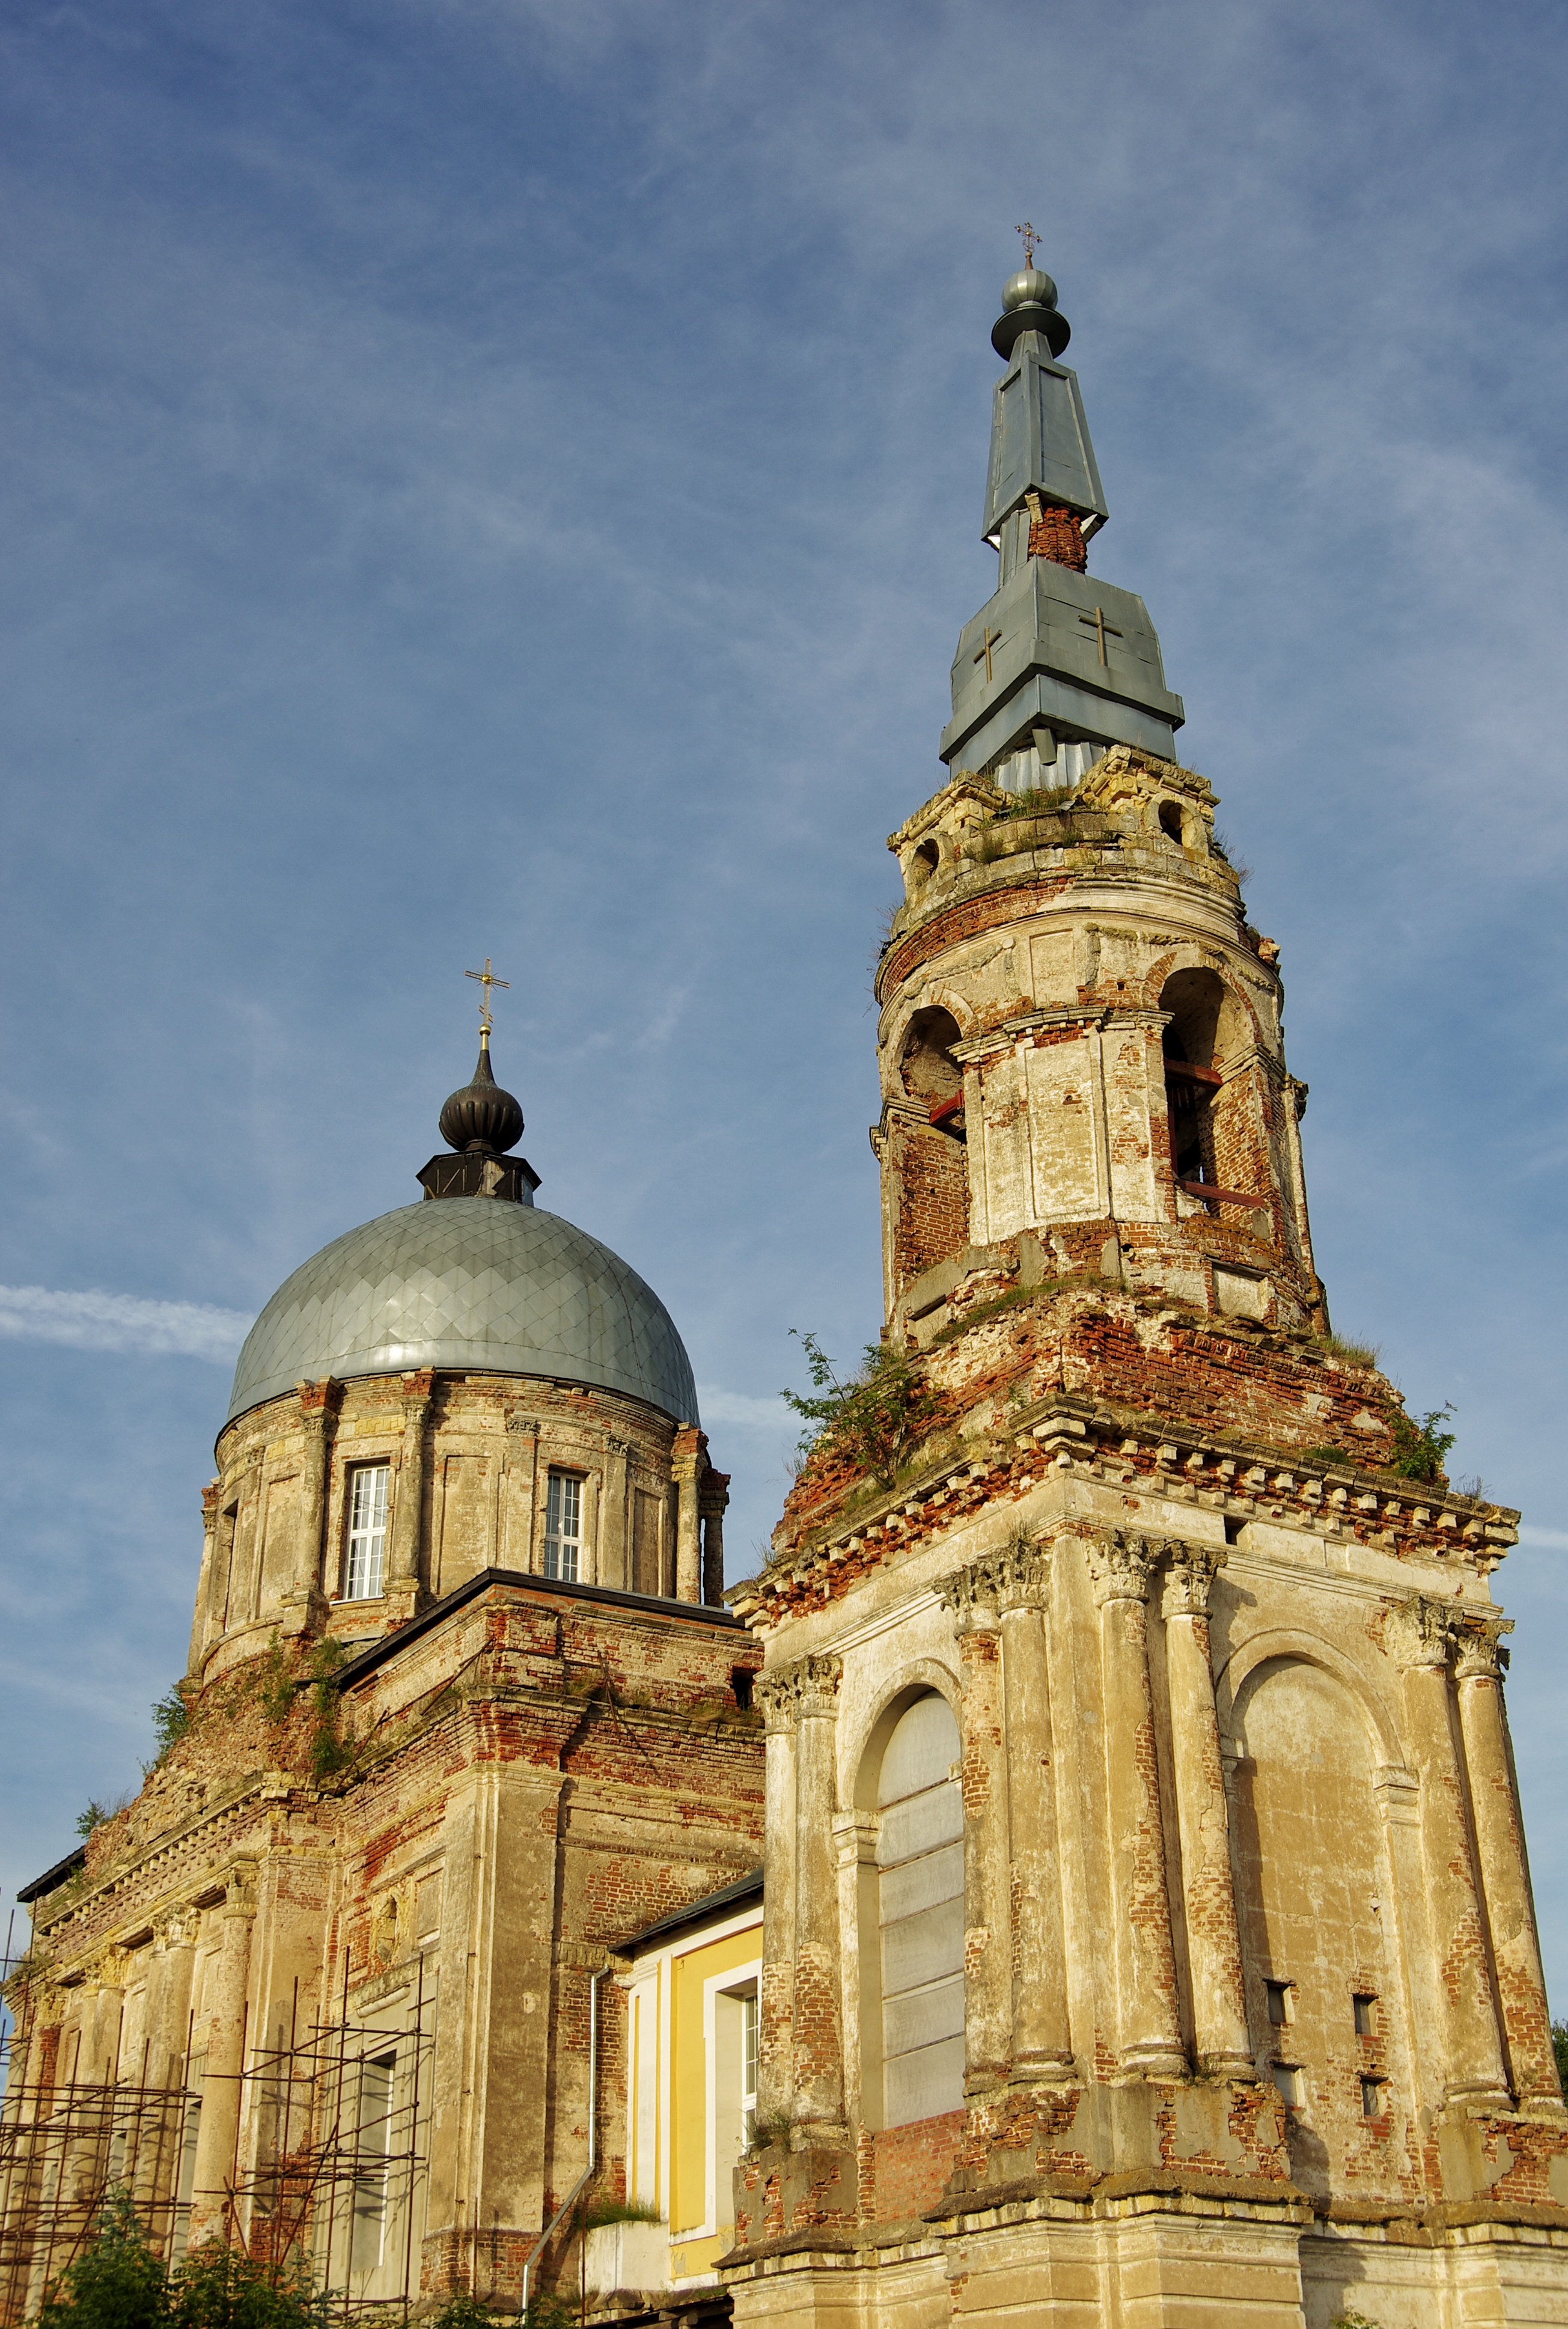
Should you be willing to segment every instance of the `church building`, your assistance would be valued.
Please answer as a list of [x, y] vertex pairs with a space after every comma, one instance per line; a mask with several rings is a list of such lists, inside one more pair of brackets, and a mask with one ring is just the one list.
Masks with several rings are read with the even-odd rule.
[[118, 2187], [170, 2258], [210, 2236], [310, 2261], [352, 2317], [414, 2320], [455, 2287], [514, 2317], [542, 2287], [620, 2329], [1252, 2329], [1568, 2327], [1568, 2152], [1502, 1688], [1509, 1627], [1491, 1591], [1519, 1515], [1459, 1491], [1372, 1356], [1336, 1338], [1313, 1256], [1299, 1128], [1308, 1092], [1286, 1065], [1279, 948], [1251, 924], [1141, 598], [1088, 571], [1108, 511], [1054, 285], [1027, 257], [1004, 291], [983, 523], [997, 588], [959, 637], [941, 786], [891, 837], [906, 891], [876, 973], [884, 1319], [877, 1364], [809, 1452], [758, 1576], [723, 1589], [725, 1477], [710, 1465], [686, 1351], [656, 1294], [598, 1240], [536, 1205], [518, 1104], [493, 1080], [486, 1014], [474, 1080], [447, 1101], [420, 1200], [338, 1237], [279, 1288], [246, 1340], [215, 1452], [179, 1732], [132, 1804], [37, 1881], [0, 2143], [0, 2324], [28, 2321]]
[[29, 1888], [34, 1943], [13, 1991], [19, 2017], [0, 2138], [0, 2322], [28, 2320], [116, 2187], [128, 2189], [165, 2256], [214, 2236], [274, 2259], [301, 2249], [347, 2305], [388, 2318], [456, 2287], [514, 2312], [577, 2228], [572, 2204], [622, 2175], [619, 2097], [624, 2027], [610, 1954], [631, 1932], [754, 1871], [760, 1853], [762, 1749], [750, 1633], [721, 1602], [726, 1477], [709, 1465], [687, 1352], [651, 1287], [596, 1239], [535, 1205], [518, 1103], [493, 1080], [486, 1010], [476, 1076], [439, 1113], [448, 1148], [419, 1172], [423, 1198], [341, 1236], [294, 1273], [261, 1312], [241, 1351], [210, 1487], [184, 1696], [189, 1720], [132, 1805]]
[[906, 887], [876, 977], [884, 1297], [883, 1425], [902, 1398], [914, 1445], [846, 1430], [822, 1441], [790, 1495], [764, 1572], [732, 1597], [764, 1647], [767, 1787], [757, 2145], [737, 2176], [737, 2244], [723, 2262], [737, 2324], [808, 2329], [847, 2321], [1322, 2329], [1352, 2311], [1387, 2329], [1568, 2321], [1568, 2127], [1554, 2061], [1501, 1686], [1508, 1627], [1490, 1592], [1518, 1515], [1452, 1491], [1372, 1357], [1335, 1341], [1313, 1257], [1299, 1126], [1308, 1094], [1285, 1062], [1279, 948], [1249, 923], [1206, 781], [1176, 757], [1182, 714], [1143, 600], [1087, 570], [1107, 509], [1053, 281], [1029, 263], [1005, 288], [982, 532], [997, 554], [997, 589], [959, 637], [942, 787], [891, 836]]

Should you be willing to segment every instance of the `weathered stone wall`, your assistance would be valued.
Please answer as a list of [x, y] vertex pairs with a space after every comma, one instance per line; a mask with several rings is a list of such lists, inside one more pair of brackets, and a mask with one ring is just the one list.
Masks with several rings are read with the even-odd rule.
[[[290, 1639], [188, 1690], [192, 1723], [131, 1807], [93, 1834], [85, 1868], [36, 1904], [34, 1962], [23, 1995], [18, 2059], [69, 2081], [113, 2080], [133, 2064], [203, 2090], [202, 2136], [192, 2225], [266, 2242], [268, 2178], [279, 2142], [279, 2062], [344, 2041], [351, 2062], [375, 2030], [414, 2046], [414, 1999], [423, 1990], [421, 2187], [413, 2253], [425, 2287], [471, 2286], [515, 2300], [524, 2256], [587, 2161], [590, 1985], [629, 1932], [745, 1872], [760, 1853], [761, 1720], [748, 1708], [756, 1653], [736, 1621], [719, 1610], [630, 1602], [538, 1581], [475, 1581], [406, 1630], [329, 1674], [321, 1654]], [[625, 2173], [619, 1990], [602, 1982], [599, 2129], [602, 2190], [617, 2196]], [[302, 2073], [292, 2149], [321, 2140], [328, 2090]]]
[[[1296, 1126], [1306, 1094], [1284, 1067], [1277, 948], [1245, 924], [1235, 874], [1212, 844], [1214, 795], [1193, 772], [1119, 747], [1096, 766], [1070, 804], [1031, 808], [971, 777], [958, 776], [892, 839], [908, 889], [877, 977], [884, 1116], [874, 1139], [883, 1166], [886, 1305], [901, 1332], [921, 1304], [921, 1277], [961, 1250], [1038, 1234], [1059, 1268], [1082, 1269], [1284, 1324], [1325, 1323], [1313, 1263]], [[910, 1026], [938, 1009], [958, 1026], [953, 1053], [963, 1068], [967, 1204], [935, 1209], [923, 1136], [894, 1130], [908, 1102], [903, 1067]], [[1201, 1129], [1195, 1174], [1220, 1193], [1211, 1198], [1178, 1185], [1171, 1114], [1174, 1089]], [[1195, 1071], [1171, 1083], [1167, 1053]]]
[[[523, 1378], [425, 1372], [305, 1385], [239, 1418], [219, 1437], [217, 1478], [204, 1495], [205, 1545], [192, 1647], [191, 1674], [203, 1677], [257, 1654], [275, 1632], [364, 1634], [391, 1629], [489, 1568], [543, 1570], [547, 1473], [555, 1465], [581, 1479], [583, 1505], [582, 1581], [694, 1600], [703, 1599], [699, 1504], [717, 1523], [724, 1506], [701, 1433], [690, 1433], [683, 1461], [675, 1425], [652, 1409], [616, 1394]], [[386, 1463], [392, 1473], [383, 1592], [373, 1599], [344, 1602], [351, 1483], [355, 1466]], [[680, 1546], [700, 1548], [680, 1575]]]

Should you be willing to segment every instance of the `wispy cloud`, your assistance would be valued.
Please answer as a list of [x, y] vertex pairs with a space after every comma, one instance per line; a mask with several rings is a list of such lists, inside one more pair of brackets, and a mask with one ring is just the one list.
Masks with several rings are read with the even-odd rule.
[[100, 1290], [71, 1291], [43, 1287], [0, 1286], [0, 1335], [90, 1349], [195, 1356], [221, 1363], [231, 1363], [252, 1321], [249, 1314], [202, 1304], [170, 1302], [113, 1294]]
[[1519, 1532], [1520, 1542], [1524, 1544], [1547, 1550], [1568, 1551], [1568, 1531], [1522, 1523]]
[[699, 1401], [704, 1423], [718, 1423], [735, 1428], [778, 1429], [787, 1425], [791, 1419], [779, 1397], [767, 1398], [699, 1387]]

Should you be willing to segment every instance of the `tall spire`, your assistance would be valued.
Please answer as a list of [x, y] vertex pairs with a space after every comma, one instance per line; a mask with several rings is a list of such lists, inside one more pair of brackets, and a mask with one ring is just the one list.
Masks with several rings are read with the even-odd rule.
[[1007, 281], [991, 341], [1006, 367], [995, 387], [983, 533], [999, 557], [999, 589], [962, 632], [952, 669], [953, 717], [940, 739], [940, 756], [951, 768], [987, 775], [1011, 791], [1075, 780], [1109, 744], [1121, 742], [1172, 757], [1175, 731], [1185, 718], [1180, 698], [1166, 687], [1157, 638], [1141, 598], [1087, 576], [1087, 544], [1109, 517], [1075, 372], [1058, 361], [1071, 336], [1052, 278], [1034, 265], [1031, 261]]

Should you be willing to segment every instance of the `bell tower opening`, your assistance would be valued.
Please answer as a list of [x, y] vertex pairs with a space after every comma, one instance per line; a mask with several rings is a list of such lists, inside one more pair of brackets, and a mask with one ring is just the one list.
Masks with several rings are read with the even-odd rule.
[[1216, 1064], [1222, 1015], [1228, 1000], [1222, 982], [1213, 971], [1185, 969], [1172, 976], [1161, 994], [1161, 1007], [1171, 1014], [1163, 1036], [1173, 1169], [1177, 1183], [1218, 1183], [1214, 1102], [1224, 1080]]
[[927, 1007], [913, 1014], [901, 1056], [900, 1070], [904, 1089], [910, 1098], [935, 1103], [945, 1102], [962, 1091], [963, 1070], [952, 1054], [951, 1046], [960, 1039], [960, 1031], [951, 1014], [940, 1007]]

